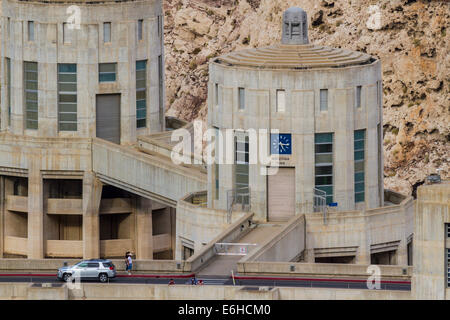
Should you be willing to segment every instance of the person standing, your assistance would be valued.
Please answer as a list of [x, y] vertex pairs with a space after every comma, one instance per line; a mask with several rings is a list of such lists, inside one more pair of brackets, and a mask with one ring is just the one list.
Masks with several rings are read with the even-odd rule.
[[127, 269], [128, 275], [131, 275], [132, 266], [132, 262], [131, 253], [129, 252], [127, 252]]

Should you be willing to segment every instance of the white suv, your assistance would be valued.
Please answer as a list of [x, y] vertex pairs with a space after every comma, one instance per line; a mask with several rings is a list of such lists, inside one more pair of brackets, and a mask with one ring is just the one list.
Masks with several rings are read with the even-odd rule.
[[97, 279], [101, 282], [104, 283], [108, 281], [108, 279], [116, 277], [116, 269], [114, 265], [110, 260], [100, 259], [93, 259], [89, 260], [84, 260], [72, 266], [66, 266], [59, 268], [57, 272], [57, 276], [58, 280], [62, 280], [66, 282], [72, 281], [78, 277], [82, 280], [83, 279]]

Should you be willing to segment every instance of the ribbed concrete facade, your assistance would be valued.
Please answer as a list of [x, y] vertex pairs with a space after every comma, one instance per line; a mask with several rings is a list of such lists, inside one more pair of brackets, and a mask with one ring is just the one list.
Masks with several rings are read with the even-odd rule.
[[[96, 95], [120, 94], [120, 140], [121, 144], [134, 143], [137, 135], [161, 131], [163, 127], [164, 104], [163, 73], [163, 55], [162, 6], [160, 1], [148, 0], [144, 1], [106, 2], [65, 2], [15, 1], [3, 0], [2, 5], [2, 68], [5, 72], [2, 85], [1, 120], [1, 129], [17, 135], [54, 137], [96, 137]], [[76, 89], [77, 96], [76, 117], [77, 127], [67, 130], [58, 125], [58, 121], [64, 121], [63, 108], [59, 105], [60, 100], [59, 93], [65, 90], [57, 85], [61, 82], [58, 65], [76, 64]], [[37, 86], [38, 122], [37, 127], [27, 128], [27, 107], [24, 87], [26, 74], [24, 70], [26, 62], [37, 63]], [[146, 124], [138, 129], [136, 125], [136, 61], [146, 61]], [[115, 64], [115, 81], [99, 82], [100, 63]], [[70, 22], [72, 18], [76, 20], [72, 30]], [[72, 6], [76, 6], [76, 11], [67, 11]]]
[[[0, 156], [0, 257], [24, 257], [33, 259], [52, 258], [80, 258], [123, 257], [126, 251], [132, 251], [138, 259], [172, 258], [175, 245], [175, 210], [169, 206], [188, 191], [182, 188], [195, 189], [203, 178], [184, 183], [185, 176], [166, 170], [167, 162], [157, 158], [153, 160], [135, 149], [138, 137], [164, 130], [164, 66], [162, 1], [155, 0], [115, 2], [111, 1], [15, 1], [3, 0], [2, 5], [1, 28], [1, 71]], [[161, 180], [173, 178], [181, 187], [175, 192], [167, 192], [158, 197], [159, 190], [154, 190], [160, 181], [152, 178], [159, 175]], [[141, 178], [151, 176], [143, 182], [132, 180], [137, 171], [133, 166], [142, 167]], [[104, 162], [108, 163], [107, 170], [103, 170]], [[163, 176], [168, 171], [171, 177]]]

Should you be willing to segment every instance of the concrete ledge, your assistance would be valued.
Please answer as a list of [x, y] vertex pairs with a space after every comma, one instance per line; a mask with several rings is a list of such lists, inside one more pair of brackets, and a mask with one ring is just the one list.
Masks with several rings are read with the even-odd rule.
[[[62, 266], [64, 262], [67, 262], [70, 266], [82, 260], [80, 259], [0, 259], [0, 271], [13, 271], [24, 272], [22, 271], [35, 272], [41, 271], [50, 272], [54, 272], [56, 277], [56, 270]], [[134, 260], [133, 265], [134, 271], [143, 272], [147, 272], [162, 273], [166, 274], [171, 273], [177, 273], [190, 272], [190, 268], [186, 268], [186, 264], [184, 261], [166, 260]], [[110, 259], [115, 265], [117, 270], [121, 271], [125, 270], [125, 263], [123, 259]]]
[[[241, 263], [238, 263], [238, 273], [245, 275], [275, 275], [279, 276], [312, 277], [334, 278], [338, 277], [347, 278], [367, 278], [372, 274], [367, 272], [368, 265], [344, 264], [307, 263], [272, 262], [249, 262]], [[407, 281], [411, 280], [413, 267], [408, 266], [392, 266], [378, 265], [381, 271], [381, 276], [382, 280], [398, 280]], [[406, 274], [403, 273], [406, 269]]]
[[106, 285], [94, 283], [82, 283], [80, 289], [71, 290], [63, 286], [57, 288], [31, 287], [29, 283], [0, 283], [0, 300], [26, 299], [83, 300], [103, 299], [114, 300], [124, 300], [128, 299], [137, 300], [298, 300], [302, 299], [309, 300], [315, 299], [332, 300], [411, 300], [411, 292], [405, 291], [370, 290], [323, 288], [295, 288], [277, 287], [266, 290], [248, 290], [244, 287], [234, 286], [218, 286], [164, 285], [132, 284], [120, 284], [110, 283]]

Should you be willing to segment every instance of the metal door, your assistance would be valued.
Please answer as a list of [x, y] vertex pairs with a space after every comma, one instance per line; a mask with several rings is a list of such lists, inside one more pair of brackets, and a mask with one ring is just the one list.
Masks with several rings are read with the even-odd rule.
[[268, 221], [285, 221], [295, 215], [295, 168], [279, 168], [278, 172], [277, 174], [268, 176]]
[[96, 100], [96, 137], [107, 140], [115, 143], [120, 144], [120, 125], [121, 127], [120, 118], [120, 94], [107, 94], [103, 95], [97, 95]]

